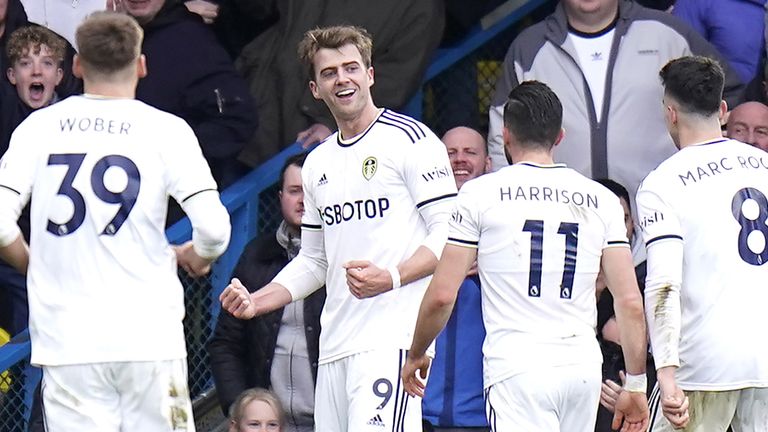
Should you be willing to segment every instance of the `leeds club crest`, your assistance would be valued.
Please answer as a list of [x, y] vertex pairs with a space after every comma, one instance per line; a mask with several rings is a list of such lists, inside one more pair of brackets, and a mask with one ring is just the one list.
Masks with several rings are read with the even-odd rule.
[[373, 177], [377, 170], [377, 159], [371, 156], [367, 158], [363, 161], [362, 168], [362, 173], [365, 179], [369, 180]]

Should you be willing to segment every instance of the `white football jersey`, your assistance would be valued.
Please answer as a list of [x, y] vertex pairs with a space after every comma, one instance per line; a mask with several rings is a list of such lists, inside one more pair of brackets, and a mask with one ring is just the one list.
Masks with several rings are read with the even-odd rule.
[[336, 132], [309, 155], [302, 169], [305, 212], [302, 222], [304, 230], [322, 230], [328, 267], [326, 279], [327, 297], [321, 319], [320, 362], [325, 363], [356, 353], [379, 348], [409, 349], [421, 300], [431, 278], [427, 277], [371, 298], [357, 299], [350, 293], [343, 264], [352, 260], [368, 260], [382, 269], [395, 266], [408, 259], [425, 240], [427, 228], [419, 209], [455, 198], [456, 188], [445, 146], [426, 126], [406, 116], [384, 109], [366, 131], [344, 142]]
[[180, 202], [202, 191], [215, 190], [216, 186], [193, 132], [183, 120], [135, 100], [73, 96], [52, 106], [34, 112], [14, 131], [9, 149], [0, 163], [0, 186], [18, 193], [24, 203], [31, 197], [31, 232], [28, 289], [33, 364], [60, 365], [100, 362], [161, 360], [186, 357], [182, 320], [184, 315], [183, 288], [177, 276], [176, 257], [166, 239], [164, 231], [169, 194]]
[[[680, 326], [678, 383], [684, 390], [729, 390], [747, 387], [768, 387], [768, 345], [765, 341], [765, 330], [768, 326], [766, 307], [768, 303], [768, 243], [768, 153], [734, 140], [723, 139], [684, 148], [664, 162], [644, 180], [638, 192], [637, 202], [642, 234], [649, 250], [648, 273], [648, 290], [652, 281], [673, 281], [680, 285], [679, 274], [663, 274], [664, 263], [654, 262], [653, 257], [664, 260], [663, 248], [675, 242], [683, 242], [682, 279], [680, 290], [681, 320]], [[661, 341], [652, 339], [653, 352], [662, 352]], [[646, 303], [646, 311], [656, 310], [659, 305]], [[658, 303], [666, 300], [660, 295]]]
[[483, 346], [485, 388], [521, 372], [553, 366], [603, 361], [595, 335], [596, 317], [595, 285], [603, 250], [608, 247], [628, 247], [622, 208], [618, 198], [606, 188], [561, 164], [543, 165], [521, 162], [467, 182], [459, 193], [456, 210], [451, 219], [448, 243], [477, 248], [478, 269], [481, 280], [483, 314], [487, 335]]

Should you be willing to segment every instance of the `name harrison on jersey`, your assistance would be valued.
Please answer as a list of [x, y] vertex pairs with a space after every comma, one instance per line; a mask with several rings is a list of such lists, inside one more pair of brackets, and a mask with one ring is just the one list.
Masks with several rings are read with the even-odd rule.
[[351, 202], [345, 202], [340, 204], [336, 204], [317, 209], [326, 226], [330, 226], [353, 220], [371, 219], [384, 217], [384, 213], [391, 207], [388, 198], [379, 198], [375, 199], [358, 200]]
[[577, 191], [570, 191], [562, 189], [547, 187], [530, 186], [526, 188], [519, 186], [515, 189], [508, 187], [500, 187], [500, 201], [524, 200], [527, 201], [546, 201], [564, 204], [573, 204], [579, 206], [585, 206], [588, 208], [598, 208], [598, 201], [597, 196], [588, 193], [584, 193]]

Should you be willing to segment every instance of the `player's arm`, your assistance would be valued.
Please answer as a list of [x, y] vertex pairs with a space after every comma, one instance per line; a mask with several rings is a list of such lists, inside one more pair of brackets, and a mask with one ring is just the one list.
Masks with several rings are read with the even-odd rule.
[[476, 261], [480, 235], [479, 210], [482, 205], [476, 202], [472, 192], [475, 185], [465, 184], [455, 203], [455, 208], [450, 218], [449, 226], [450, 236], [421, 304], [411, 348], [401, 374], [405, 390], [413, 396], [423, 396], [424, 384], [416, 375], [418, 370], [422, 379], [426, 377], [430, 361], [425, 353], [428, 347], [437, 336], [448, 320], [454, 305], [459, 288], [468, 271]]
[[179, 204], [192, 223], [192, 241], [175, 248], [178, 264], [193, 276], [198, 276], [208, 273], [211, 263], [225, 251], [229, 243], [231, 232], [229, 214], [221, 202], [217, 186], [194, 132], [185, 121], [180, 118], [166, 114], [167, 128], [162, 132], [168, 135], [167, 144], [158, 149], [158, 154], [165, 168], [164, 177], [166, 190]]
[[19, 235], [10, 244], [0, 247], [0, 257], [9, 264], [21, 274], [26, 274], [29, 260], [29, 249], [27, 244], [20, 232]]
[[477, 251], [475, 247], [466, 247], [449, 244], [446, 245], [433, 277], [422, 301], [417, 320], [414, 336], [407, 360], [402, 372], [403, 383], [407, 392], [413, 396], [423, 397], [425, 385], [416, 375], [418, 369], [421, 378], [425, 380], [430, 361], [426, 355], [426, 350], [444, 327], [449, 319], [456, 300], [458, 290], [468, 271], [476, 259]]
[[[642, 297], [636, 280], [631, 253], [628, 247], [608, 247], [603, 250], [602, 267], [606, 280], [607, 286], [614, 299], [614, 307], [628, 374], [633, 375], [644, 375], [647, 355], [647, 340]], [[645, 387], [641, 391], [645, 393]]]
[[615, 430], [624, 424], [623, 430], [645, 430], [649, 421], [649, 413], [646, 395], [647, 383], [645, 372], [645, 363], [647, 352], [646, 332], [642, 300], [634, 272], [632, 257], [629, 248], [626, 246], [608, 247], [603, 250], [602, 267], [608, 287], [614, 298], [614, 307], [627, 369], [627, 379], [622, 393], [617, 398], [612, 426]]
[[675, 427], [684, 427], [688, 422], [687, 400], [676, 382], [675, 373], [679, 366], [679, 344], [681, 328], [681, 312], [680, 293], [683, 257], [683, 243], [678, 239], [668, 238], [647, 244], [648, 266], [645, 294], [646, 314], [657, 373], [657, 378], [662, 396], [662, 411]]
[[209, 273], [211, 263], [225, 251], [229, 243], [231, 230], [229, 215], [220, 200], [218, 191], [210, 189], [201, 191], [183, 200], [180, 205], [190, 220], [192, 227], [192, 240], [186, 244], [176, 248], [177, 260], [180, 266], [193, 276], [201, 276]]
[[684, 246], [680, 223], [676, 213], [659, 195], [644, 185], [639, 190], [636, 201], [640, 220], [645, 222], [641, 224], [641, 233], [647, 249], [647, 271], [645, 293], [645, 311], [655, 364], [657, 369], [657, 379], [662, 395], [662, 410], [666, 418], [676, 427], [684, 427], [688, 421], [687, 400], [676, 382], [675, 373], [679, 365], [679, 345], [682, 313], [680, 302], [680, 290], [682, 281], [683, 255]]
[[28, 246], [18, 226], [17, 222], [23, 206], [22, 197], [16, 191], [0, 186], [0, 258], [9, 264], [22, 274], [26, 274], [29, 258], [29, 251]]
[[323, 231], [316, 229], [308, 229], [305, 225], [302, 229], [302, 246], [299, 254], [284, 267], [273, 280], [262, 288], [252, 293], [237, 279], [233, 279], [220, 296], [222, 307], [236, 317], [242, 319], [247, 319], [267, 313], [282, 307], [295, 300], [303, 299], [324, 285], [328, 266], [324, 252]]
[[[412, 153], [405, 157], [402, 168], [404, 181], [426, 227], [427, 235], [414, 254], [395, 266], [383, 269], [368, 261], [351, 261], [344, 264], [347, 274], [347, 280], [351, 293], [358, 298], [367, 298], [395, 289], [430, 275], [434, 272], [447, 239], [448, 229], [448, 220], [455, 203], [456, 189], [455, 182], [452, 175], [447, 175], [450, 171], [450, 165], [444, 145], [430, 132], [426, 129], [426, 136], [412, 147]], [[426, 175], [437, 169], [444, 169], [446, 176], [435, 178]]]
[[[272, 281], [252, 294], [236, 278], [226, 287], [220, 296], [223, 308], [239, 319], [247, 319], [273, 311], [293, 301], [305, 298], [325, 284], [328, 268], [328, 264], [325, 251], [323, 223], [317, 212], [307, 210], [302, 218], [301, 248], [298, 255], [285, 266]], [[314, 186], [310, 179], [311, 161], [302, 168], [302, 181], [304, 193], [304, 208], [315, 209]]]
[[426, 222], [428, 234], [424, 241], [410, 257], [396, 266], [385, 269], [378, 267], [369, 261], [359, 260], [349, 261], [343, 265], [347, 274], [347, 282], [351, 293], [358, 298], [368, 298], [405, 285], [433, 274], [447, 237], [447, 220], [453, 204], [453, 199], [443, 199], [419, 211]]
[[29, 142], [34, 142], [35, 138], [26, 136], [35, 128], [26, 124], [21, 124], [14, 132], [11, 138], [8, 149], [0, 161], [0, 257], [22, 274], [26, 274], [29, 260], [29, 249], [18, 225], [18, 220], [23, 209], [29, 201], [35, 174], [35, 163], [37, 155], [33, 151], [36, 146], [29, 146]]

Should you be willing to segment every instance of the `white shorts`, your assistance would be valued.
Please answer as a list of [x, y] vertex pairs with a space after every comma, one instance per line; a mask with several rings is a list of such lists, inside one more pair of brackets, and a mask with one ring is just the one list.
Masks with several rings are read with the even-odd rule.
[[[733, 432], [768, 432], [768, 388], [747, 388], [738, 390], [726, 391], [684, 391], [685, 395], [689, 398], [689, 410], [690, 420], [688, 426], [681, 431], [690, 432], [726, 432], [731, 425]], [[651, 432], [680, 432], [680, 429], [674, 429], [662, 412], [660, 404], [660, 393], [658, 383], [654, 388], [649, 403], [651, 410]]]
[[486, 411], [491, 431], [496, 432], [506, 431], [575, 432], [594, 432], [600, 395], [602, 374], [600, 363], [553, 367], [519, 374], [492, 385], [486, 391]]
[[403, 389], [400, 373], [405, 361], [406, 350], [385, 349], [359, 353], [319, 366], [315, 398], [315, 430], [320, 431], [347, 432], [422, 432], [421, 399], [409, 396]]
[[191, 404], [187, 384], [187, 370], [186, 359], [140, 362], [117, 362], [56, 366], [43, 366], [43, 380], [42, 389], [45, 427], [47, 432], [112, 432], [131, 431], [152, 432], [195, 431]]

